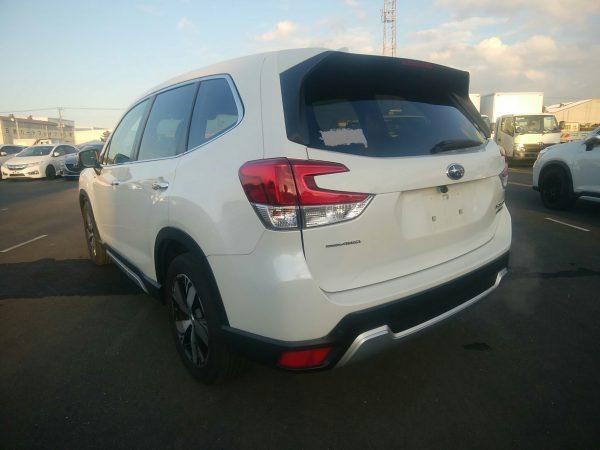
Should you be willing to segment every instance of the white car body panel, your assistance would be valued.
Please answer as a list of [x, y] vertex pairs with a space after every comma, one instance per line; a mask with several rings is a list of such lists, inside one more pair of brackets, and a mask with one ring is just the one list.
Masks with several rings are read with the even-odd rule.
[[[80, 188], [89, 198], [102, 240], [134, 264], [149, 280], [158, 281], [154, 263], [154, 242], [160, 230], [170, 226], [188, 234], [205, 253], [218, 285], [230, 326], [271, 339], [294, 341], [324, 337], [347, 313], [395, 300], [459, 277], [507, 253], [511, 240], [510, 215], [506, 208], [494, 209], [505, 198], [499, 177], [505, 163], [496, 144], [490, 140], [482, 151], [445, 153], [429, 157], [369, 158], [315, 149], [290, 141], [286, 135], [279, 73], [324, 50], [306, 49], [249, 56], [188, 73], [160, 85], [142, 97], [184, 81], [225, 74], [231, 77], [243, 105], [242, 121], [216, 139], [175, 157], [103, 167], [99, 174], [90, 168], [81, 172]], [[320, 178], [318, 187], [376, 194], [363, 215], [352, 221], [308, 230], [278, 231], [267, 230], [246, 197], [237, 172], [246, 161], [280, 157], [323, 160], [344, 163], [351, 171]], [[466, 177], [455, 183], [444, 174], [449, 164], [459, 162], [466, 167]], [[327, 250], [324, 245], [349, 239], [361, 239], [366, 245]], [[448, 185], [450, 198], [442, 201], [430, 195], [439, 186]], [[167, 190], [158, 193], [150, 187], [158, 178], [169, 183]], [[419, 207], [419, 216], [409, 217], [407, 212], [429, 198], [429, 207]], [[437, 223], [431, 221], [436, 214], [448, 219]]]
[[[560, 164], [569, 169], [573, 185], [573, 192], [578, 195], [589, 193], [600, 195], [600, 145], [588, 151], [586, 147], [585, 141], [573, 141], [549, 147], [542, 152], [534, 164], [533, 169], [533, 187], [539, 187], [540, 175], [543, 169], [548, 167], [552, 164]], [[600, 129], [596, 129], [591, 135], [600, 133]]]

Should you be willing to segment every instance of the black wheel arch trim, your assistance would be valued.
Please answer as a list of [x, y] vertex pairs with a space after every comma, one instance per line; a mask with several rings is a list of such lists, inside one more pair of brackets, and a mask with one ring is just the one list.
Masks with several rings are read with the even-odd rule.
[[224, 326], [229, 326], [226, 310], [223, 303], [218, 285], [211, 266], [204, 252], [199, 244], [188, 234], [180, 229], [173, 227], [165, 227], [159, 231], [155, 240], [154, 253], [154, 259], [156, 276], [158, 285], [164, 292], [164, 276], [169, 268], [164, 266], [164, 260], [169, 246], [165, 245], [169, 242], [175, 242], [184, 247], [190, 252], [203, 261], [209, 277], [209, 281], [214, 291], [214, 295], [217, 302], [217, 309], [219, 313], [221, 324]]

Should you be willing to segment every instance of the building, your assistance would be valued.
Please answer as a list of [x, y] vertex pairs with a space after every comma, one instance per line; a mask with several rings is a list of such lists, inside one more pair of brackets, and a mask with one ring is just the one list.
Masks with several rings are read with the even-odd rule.
[[11, 114], [7, 116], [0, 116], [0, 144], [11, 144], [32, 145], [37, 141], [41, 139], [48, 139], [54, 142], [75, 143], [75, 125], [73, 121], [63, 119], [43, 117], [18, 117]]
[[584, 126], [586, 128], [595, 128], [595, 126], [600, 125], [600, 98], [588, 99], [572, 102], [558, 104], [545, 107], [545, 112], [554, 114], [558, 122], [566, 122], [577, 123]]
[[88, 142], [95, 141], [100, 141], [107, 137], [112, 131], [112, 130], [106, 128], [92, 127], [75, 128], [75, 144], [77, 145]]

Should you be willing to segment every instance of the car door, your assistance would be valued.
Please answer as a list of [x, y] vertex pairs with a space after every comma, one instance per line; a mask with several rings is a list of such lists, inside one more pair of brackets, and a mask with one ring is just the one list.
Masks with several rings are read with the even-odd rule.
[[118, 251], [125, 251], [119, 240], [121, 234], [119, 230], [123, 227], [120, 213], [125, 207], [122, 203], [123, 199], [119, 188], [120, 183], [125, 182], [130, 178], [130, 167], [134, 158], [135, 149], [139, 141], [142, 129], [150, 109], [151, 99], [145, 99], [134, 106], [125, 114], [117, 126], [100, 158], [101, 169], [94, 172], [93, 190], [91, 194], [92, 208], [100, 236], [103, 242]]
[[117, 177], [119, 198], [117, 214], [119, 218], [116, 240], [125, 257], [147, 276], [155, 280], [154, 263], [154, 251], [155, 237], [160, 230], [168, 225], [169, 215], [170, 192], [169, 188], [174, 180], [179, 155], [185, 151], [191, 114], [198, 83], [192, 82], [158, 93], [155, 97], [136, 154], [136, 161], [128, 165], [126, 177]]
[[64, 159], [67, 152], [68, 146], [64, 145], [60, 145], [55, 147], [51, 154], [51, 159], [50, 163], [54, 166], [57, 174], [63, 169]]
[[513, 136], [514, 132], [512, 124], [512, 117], [507, 116], [501, 118], [499, 122], [498, 128], [498, 132], [496, 138], [496, 142], [502, 147], [504, 151], [506, 156], [513, 157]]
[[[581, 147], [578, 153], [575, 157], [576, 159], [573, 166], [573, 174], [574, 190], [578, 192], [587, 192], [596, 194], [600, 194], [600, 146], [596, 146], [588, 150], [584, 141], [581, 141]], [[600, 135], [600, 130], [596, 130], [595, 133]]]

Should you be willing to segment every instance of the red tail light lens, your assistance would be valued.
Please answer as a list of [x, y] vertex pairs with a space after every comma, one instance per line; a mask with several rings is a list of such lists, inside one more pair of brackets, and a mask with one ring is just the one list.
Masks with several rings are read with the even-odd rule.
[[362, 213], [372, 198], [371, 194], [335, 191], [319, 188], [314, 177], [349, 171], [345, 166], [338, 163], [277, 158], [247, 162], [240, 168], [239, 175], [242, 186], [249, 200], [266, 226], [273, 229], [293, 229], [301, 226], [308, 227], [321, 226], [353, 219]]
[[316, 161], [290, 160], [297, 185], [300, 205], [318, 205], [362, 202], [369, 197], [369, 194], [343, 192], [321, 189], [316, 185], [315, 177], [321, 175], [332, 174], [344, 172], [348, 172], [348, 168], [343, 165], [338, 163]]
[[244, 164], [239, 171], [239, 176], [244, 190], [250, 202], [259, 204], [277, 206], [295, 206], [297, 203], [297, 193], [294, 179], [290, 164], [286, 159], [267, 159], [265, 160], [254, 161]]
[[330, 347], [320, 348], [297, 351], [290, 351], [282, 353], [278, 361], [278, 365], [285, 368], [295, 369], [319, 367], [323, 364], [331, 352], [332, 348]]

